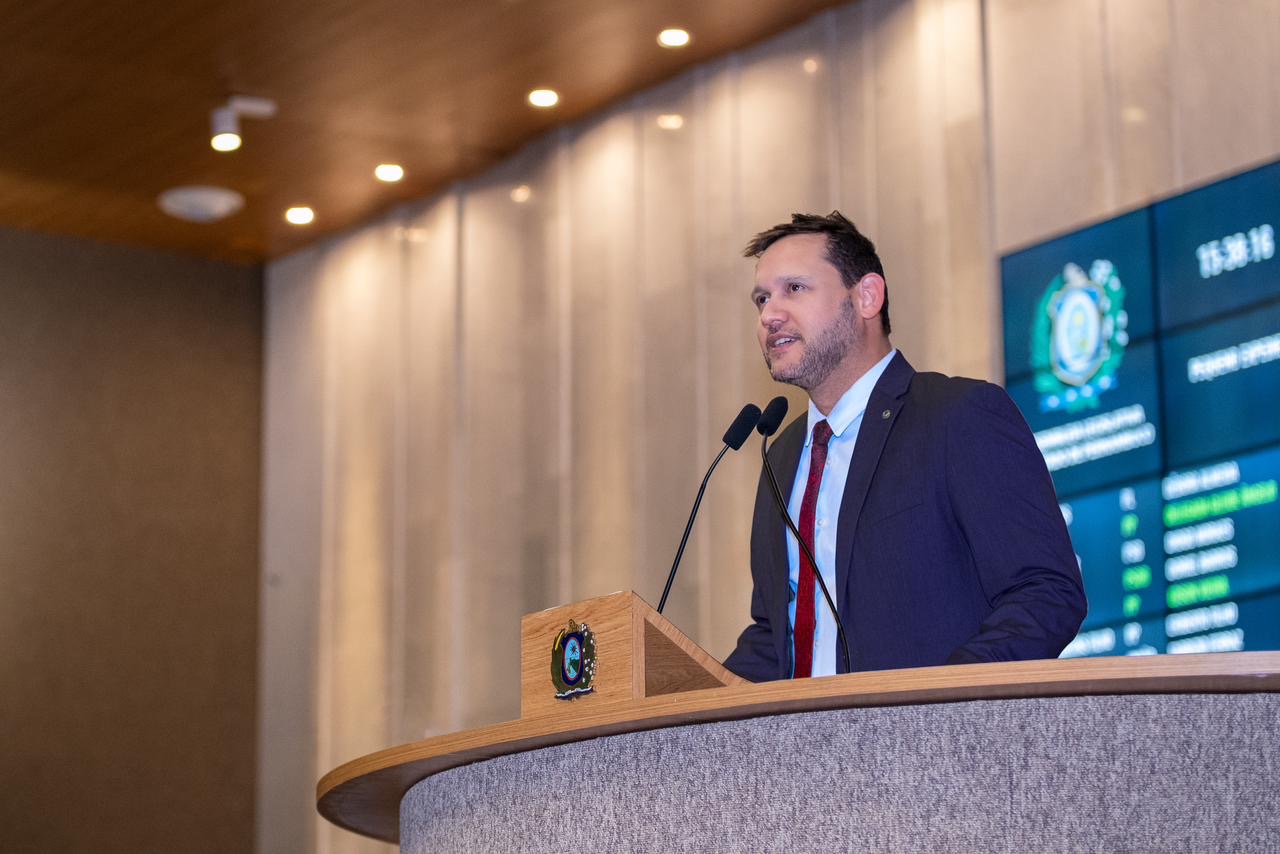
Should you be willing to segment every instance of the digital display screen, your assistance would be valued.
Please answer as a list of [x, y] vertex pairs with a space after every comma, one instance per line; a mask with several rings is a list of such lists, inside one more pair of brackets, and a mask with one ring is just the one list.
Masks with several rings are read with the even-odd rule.
[[1143, 481], [1060, 503], [1078, 556], [1089, 600], [1089, 612], [1079, 635], [1063, 656], [1198, 652], [1280, 648], [1280, 558], [1275, 533], [1280, 527], [1280, 453], [1280, 447], [1173, 473], [1158, 481]]
[[1155, 479], [1092, 494], [1061, 503], [1088, 593], [1088, 613], [1082, 628], [1086, 629], [1164, 615], [1165, 591], [1161, 546], [1163, 530], [1159, 479]]
[[1090, 611], [1064, 657], [1280, 649], [1280, 283], [1280, 260], [1274, 257], [1274, 228], [1280, 224], [1280, 164], [1274, 164], [1007, 256], [1001, 262], [1005, 333], [1006, 387], [1028, 421], [1051, 472], [1084, 579]]
[[1277, 500], [1280, 481], [1280, 447], [1171, 473], [1162, 480], [1164, 572], [1168, 585], [1166, 600], [1169, 609], [1181, 608], [1223, 598], [1280, 589], [1280, 550], [1277, 545], [1280, 528], [1280, 504]]
[[1106, 484], [1145, 475], [1159, 475], [1161, 468], [1161, 426], [1155, 344], [1149, 342], [1128, 347], [1115, 371], [1107, 378], [1107, 388], [1094, 392], [1091, 405], [1070, 406], [1059, 392], [1042, 390], [1033, 377], [1008, 383], [1008, 392], [1025, 417], [1047, 462], [1059, 496], [1095, 489]]
[[1156, 255], [1159, 269], [1159, 295], [1163, 328], [1170, 329], [1238, 310], [1275, 298], [1280, 290], [1280, 257], [1276, 257], [1276, 231], [1280, 226], [1280, 163], [1276, 163], [1154, 205]]
[[[1275, 650], [1280, 648], [1280, 593], [1238, 601], [1226, 603], [1215, 609], [1218, 614], [1214, 624], [1221, 623], [1223, 627], [1185, 637], [1177, 637], [1169, 639], [1167, 652], [1184, 653], [1247, 650]], [[1193, 630], [1199, 626], [1190, 626]]]
[[1125, 340], [1139, 341], [1148, 337], [1154, 332], [1153, 285], [1150, 212], [1144, 209], [1005, 257], [1001, 262], [1003, 294], [1005, 366], [1006, 377], [1013, 378], [1032, 373], [1035, 360], [1037, 321], [1043, 313], [1043, 305], [1078, 271], [1086, 277], [1101, 278], [1098, 263], [1106, 264], [1123, 292], [1115, 313]]
[[1272, 303], [1258, 309], [1168, 336], [1163, 341], [1168, 461], [1169, 466], [1182, 466], [1247, 448], [1280, 441], [1280, 303]]
[[1181, 654], [1280, 649], [1280, 592], [1253, 597], [1229, 600], [1174, 614], [1162, 619], [1143, 619], [1094, 628], [1083, 629], [1063, 653], [1062, 658], [1155, 654]]

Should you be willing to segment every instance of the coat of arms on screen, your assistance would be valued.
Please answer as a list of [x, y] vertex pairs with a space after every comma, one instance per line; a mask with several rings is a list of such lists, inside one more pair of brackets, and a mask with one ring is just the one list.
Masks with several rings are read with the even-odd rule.
[[1087, 272], [1075, 263], [1068, 263], [1049, 285], [1034, 315], [1032, 334], [1032, 365], [1035, 371], [1035, 388], [1040, 394], [1040, 410], [1074, 412], [1097, 407], [1099, 396], [1115, 387], [1117, 370], [1129, 339], [1127, 331], [1128, 318], [1124, 308], [1125, 289], [1111, 261], [1095, 260]]
[[569, 699], [575, 696], [590, 693], [596, 670], [596, 651], [594, 637], [588, 626], [569, 619], [566, 627], [560, 630], [552, 646], [551, 675], [558, 699]]

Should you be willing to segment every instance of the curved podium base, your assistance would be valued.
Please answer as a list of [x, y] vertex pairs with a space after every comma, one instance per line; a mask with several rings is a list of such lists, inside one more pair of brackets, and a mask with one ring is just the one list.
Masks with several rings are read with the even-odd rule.
[[413, 854], [432, 852], [711, 851], [1027, 852], [1166, 851], [1274, 852], [1280, 849], [1280, 818], [1276, 810], [1280, 764], [1280, 694], [1173, 694], [1027, 698], [817, 711], [627, 733], [493, 758], [429, 776], [412, 786], [400, 805], [402, 851]]

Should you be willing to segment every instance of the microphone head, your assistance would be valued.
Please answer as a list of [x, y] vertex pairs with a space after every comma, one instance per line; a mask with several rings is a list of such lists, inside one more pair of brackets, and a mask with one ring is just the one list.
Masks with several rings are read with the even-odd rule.
[[788, 408], [788, 400], [782, 396], [778, 396], [769, 402], [765, 408], [756, 428], [762, 436], [769, 437], [777, 431], [786, 415]]
[[735, 451], [739, 449], [746, 440], [761, 418], [761, 410], [755, 405], [749, 403], [743, 407], [724, 435], [723, 439], [724, 443]]

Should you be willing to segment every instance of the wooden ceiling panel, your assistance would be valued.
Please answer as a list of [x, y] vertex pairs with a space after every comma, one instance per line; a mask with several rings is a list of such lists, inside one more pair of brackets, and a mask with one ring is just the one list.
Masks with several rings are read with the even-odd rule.
[[[560, 123], [572, 121], [707, 59], [766, 37], [836, 3], [831, 0], [480, 0], [464, 3], [427, 0], [166, 2], [142, 0], [122, 6], [73, 0], [35, 0], [5, 11], [0, 92], [0, 224], [251, 262], [277, 257], [335, 231], [347, 229], [407, 199], [421, 197], [481, 171]], [[246, 209], [219, 224], [197, 225], [169, 218], [155, 206], [158, 193], [183, 184], [211, 184], [232, 188], [246, 196]], [[243, 149], [222, 155], [209, 148], [209, 112], [233, 93], [271, 97], [280, 105], [277, 118], [242, 120]], [[551, 111], [535, 111], [523, 101], [528, 89], [548, 85], [562, 92], [562, 105]], [[675, 52], [656, 45], [656, 32], [669, 25], [685, 26], [695, 37], [690, 47]], [[317, 208], [316, 225], [299, 230], [282, 222], [284, 208], [300, 202]], [[386, 160], [403, 163], [409, 176], [400, 185], [383, 185], [372, 179], [372, 166]]]

